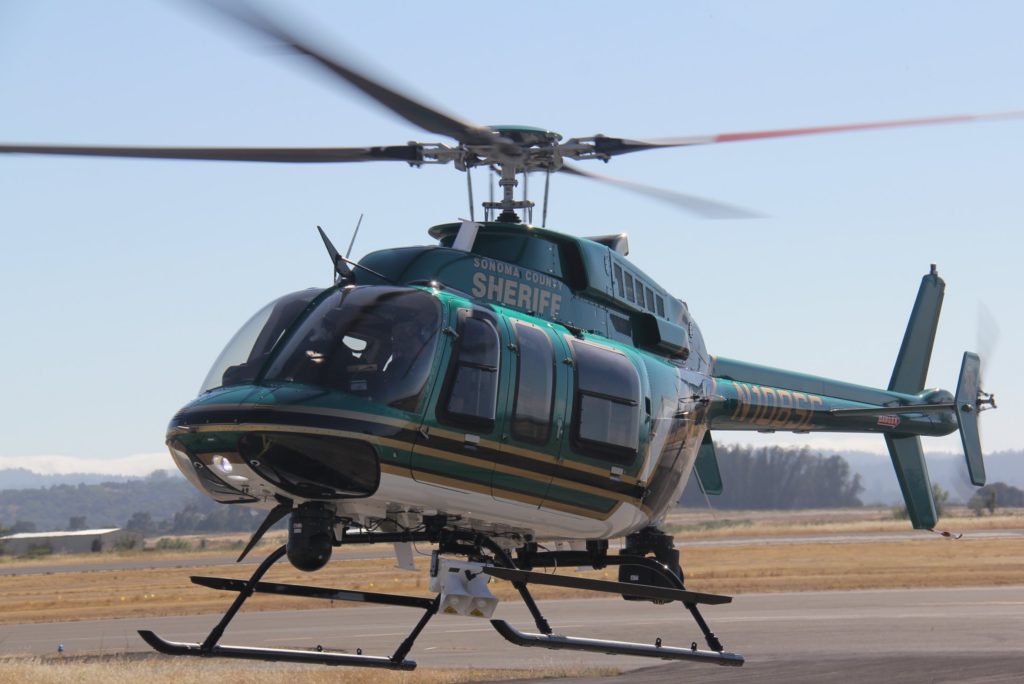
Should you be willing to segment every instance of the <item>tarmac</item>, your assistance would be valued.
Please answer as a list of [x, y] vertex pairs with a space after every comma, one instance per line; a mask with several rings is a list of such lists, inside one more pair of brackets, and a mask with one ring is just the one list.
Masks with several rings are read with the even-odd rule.
[[[607, 678], [567, 680], [573, 684], [641, 684], [671, 681], [730, 682], [818, 682], [983, 683], [1024, 682], [1024, 585], [998, 588], [912, 589], [739, 595], [731, 604], [706, 607], [703, 614], [728, 651], [744, 654], [747, 662], [741, 667], [517, 647], [503, 640], [485, 619], [439, 615], [427, 627], [409, 655], [422, 667], [545, 668], [611, 666], [625, 673]], [[285, 648], [313, 648], [390, 655], [421, 614], [418, 609], [359, 607], [239, 614], [220, 641], [225, 644]], [[0, 655], [55, 654], [60, 643], [68, 657], [83, 654], [137, 654], [149, 651], [135, 631], [148, 628], [170, 641], [201, 642], [220, 616], [207, 615], [0, 626]], [[557, 634], [650, 643], [661, 637], [666, 646], [706, 647], [691, 617], [678, 603], [664, 606], [610, 599], [542, 601], [540, 606]], [[503, 602], [493, 617], [507, 620], [523, 631], [537, 631], [521, 602]]]

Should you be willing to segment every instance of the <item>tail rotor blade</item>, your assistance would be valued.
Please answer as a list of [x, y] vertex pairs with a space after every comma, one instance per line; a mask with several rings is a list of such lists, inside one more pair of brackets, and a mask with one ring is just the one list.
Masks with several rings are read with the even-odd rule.
[[991, 363], [999, 341], [1000, 329], [997, 321], [991, 310], [983, 302], [979, 302], [977, 321], [977, 343], [976, 348], [981, 359], [981, 385], [984, 389], [985, 368]]

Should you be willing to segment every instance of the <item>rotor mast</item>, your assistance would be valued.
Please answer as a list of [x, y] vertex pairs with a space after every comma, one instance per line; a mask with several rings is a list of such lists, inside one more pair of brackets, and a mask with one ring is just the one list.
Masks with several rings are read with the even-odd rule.
[[[500, 209], [501, 211], [496, 220], [505, 223], [518, 223], [522, 220], [515, 210], [520, 209], [532, 210], [534, 203], [526, 198], [519, 200], [514, 200], [514, 190], [518, 185], [516, 175], [519, 170], [516, 165], [509, 163], [503, 163], [499, 165], [500, 171], [499, 185], [502, 189], [502, 197], [499, 202], [487, 201], [481, 203], [488, 215], [495, 210]], [[524, 168], [522, 173], [528, 172]]]

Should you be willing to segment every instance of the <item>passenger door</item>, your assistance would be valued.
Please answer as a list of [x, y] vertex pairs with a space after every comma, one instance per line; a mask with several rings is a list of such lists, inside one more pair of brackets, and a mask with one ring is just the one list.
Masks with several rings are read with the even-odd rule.
[[468, 491], [490, 496], [492, 471], [500, 449], [499, 438], [505, 428], [506, 414], [503, 401], [507, 395], [508, 369], [511, 363], [511, 352], [507, 346], [508, 335], [501, 318], [483, 309], [462, 307], [455, 309], [453, 319], [443, 332], [450, 339], [447, 366], [435, 384], [411, 458], [412, 476], [419, 482]]
[[572, 371], [572, 378], [569, 384], [565, 430], [558, 461], [542, 507], [546, 509], [604, 520], [613, 512], [620, 502], [636, 496], [638, 470], [640, 462], [641, 429], [645, 413], [643, 387], [640, 375], [632, 359], [624, 352], [611, 346], [564, 335], [563, 339]]
[[495, 463], [491, 483], [492, 495], [496, 500], [537, 508], [541, 506], [555, 471], [564, 431], [568, 381], [568, 366], [563, 363], [565, 351], [557, 334], [548, 326], [512, 318], [505, 320], [511, 335], [511, 361], [506, 401], [508, 416], [501, 438], [500, 456]]

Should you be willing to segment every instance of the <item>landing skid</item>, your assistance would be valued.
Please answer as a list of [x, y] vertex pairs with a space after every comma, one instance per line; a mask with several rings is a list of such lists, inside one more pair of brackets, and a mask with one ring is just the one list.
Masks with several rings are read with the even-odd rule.
[[218, 657], [279, 662], [290, 662], [312, 664], [370, 667], [399, 670], [413, 670], [417, 666], [414, 660], [404, 660], [396, 661], [391, 657], [345, 654], [336, 652], [248, 647], [243, 646], [217, 645], [207, 649], [201, 644], [166, 641], [151, 631], [139, 630], [140, 635], [154, 650], [167, 655], [182, 656]]
[[[730, 603], [732, 597], [687, 591], [680, 575], [660, 561], [641, 554], [606, 555], [606, 544], [583, 552], [520, 552], [518, 565], [503, 548], [486, 536], [460, 531], [436, 530], [432, 531], [347, 535], [340, 543], [370, 543], [390, 541], [429, 541], [439, 544], [440, 553], [468, 556], [483, 567], [483, 573], [510, 582], [518, 590], [540, 633], [523, 633], [502, 620], [491, 620], [492, 625], [508, 642], [521, 646], [702, 662], [736, 666], [744, 664], [742, 655], [725, 651], [718, 637], [709, 629], [697, 605]], [[286, 554], [286, 546], [279, 547], [264, 560], [248, 580], [192, 576], [193, 583], [217, 590], [237, 592], [237, 597], [202, 643], [171, 642], [146, 629], [138, 633], [156, 651], [173, 656], [215, 657], [406, 670], [415, 670], [416, 662], [407, 658], [416, 639], [441, 606], [442, 594], [429, 598], [260, 581], [267, 571]], [[256, 592], [337, 601], [352, 601], [421, 609], [424, 614], [391, 656], [375, 656], [321, 648], [305, 650], [254, 647], [219, 644], [225, 630], [244, 603]], [[528, 589], [529, 583], [553, 585], [622, 595], [626, 599], [662, 603], [681, 602], [696, 621], [710, 650], [699, 650], [695, 641], [689, 648], [663, 646], [660, 638], [653, 644], [612, 641], [554, 634]], [[533, 567], [564, 567], [572, 565], [588, 565], [599, 569], [608, 565], [635, 566], [661, 578], [660, 584], [606, 581], [529, 571]]]
[[733, 653], [704, 650], [698, 650], [695, 642], [688, 648], [662, 646], [659, 638], [655, 645], [584, 638], [551, 634], [538, 634], [521, 632], [502, 620], [491, 620], [491, 623], [501, 636], [515, 645], [526, 647], [541, 647], [557, 650], [566, 650], [589, 651], [608, 654], [659, 658], [666, 660], [679, 660], [702, 661], [723, 665], [740, 666], [744, 664], [743, 656]]
[[[680, 601], [698, 623], [711, 650], [699, 650], [695, 641], [689, 648], [663, 646], [660, 638], [653, 644], [604, 640], [556, 635], [534, 606], [530, 608], [541, 634], [521, 632], [502, 620], [491, 620], [492, 625], [500, 635], [513, 644], [524, 647], [541, 647], [557, 650], [589, 651], [615, 655], [650, 657], [668, 660], [702, 661], [721, 665], [740, 666], [745, 662], [742, 655], [724, 651], [720, 641], [707, 625], [697, 608], [697, 604], [717, 605], [731, 602], [732, 597], [687, 591], [677, 579], [680, 589], [540, 573], [513, 569], [490, 567], [483, 570], [487, 574], [511, 581], [523, 594], [527, 583], [542, 584], [624, 595], [634, 599], [645, 599], [663, 602]], [[627, 559], [623, 564], [640, 564], [641, 559]]]
[[[415, 640], [438, 610], [439, 598], [431, 599], [417, 597], [264, 582], [259, 581], [270, 567], [285, 555], [287, 546], [281, 546], [263, 561], [248, 581], [203, 577], [192, 577], [194, 583], [216, 589], [238, 592], [238, 596], [222, 618], [202, 643], [185, 643], [168, 641], [147, 630], [140, 630], [139, 634], [152, 648], [164, 654], [176, 656], [219, 657], [239, 659], [366, 667], [400, 670], [412, 670], [416, 668], [416, 661], [405, 659]], [[244, 602], [255, 593], [265, 593], [331, 600], [354, 601], [424, 609], [424, 614], [408, 636], [391, 656], [379, 656], [363, 655], [359, 650], [354, 654], [325, 650], [321, 647], [311, 650], [264, 648], [218, 644], [221, 636]]]

